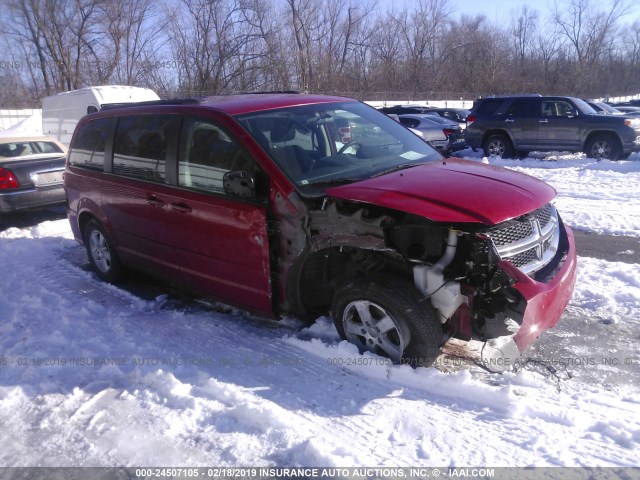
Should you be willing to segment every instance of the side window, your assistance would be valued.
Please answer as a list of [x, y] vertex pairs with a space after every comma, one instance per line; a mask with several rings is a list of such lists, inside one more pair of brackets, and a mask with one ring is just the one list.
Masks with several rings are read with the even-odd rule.
[[399, 118], [400, 123], [405, 126], [411, 128], [416, 128], [419, 126], [420, 122], [419, 120], [411, 118]]
[[556, 104], [557, 115], [560, 116], [569, 116], [569, 114], [573, 112], [575, 115], [576, 109], [574, 106], [569, 103], [565, 101], [557, 101]]
[[481, 103], [478, 109], [477, 108], [477, 113], [480, 114], [487, 115], [495, 113], [501, 105], [503, 101], [502, 99], [487, 99]]
[[141, 178], [146, 180], [164, 183], [166, 178], [166, 158], [168, 142], [176, 116], [170, 115], [141, 115], [129, 117], [121, 117], [118, 122], [114, 146], [113, 173], [130, 177]]
[[112, 118], [102, 118], [85, 123], [77, 133], [75, 140], [70, 149], [68, 159], [70, 165], [98, 170], [102, 170], [104, 165], [105, 152], [107, 140], [112, 130]]
[[542, 115], [545, 116], [557, 116], [556, 102], [552, 101], [543, 101], [542, 104]]
[[36, 151], [38, 151], [42, 153], [62, 153], [62, 151], [58, 145], [54, 143], [50, 142], [35, 142], [36, 147]]
[[259, 174], [259, 168], [257, 164], [241, 146], [223, 129], [215, 123], [209, 120], [193, 118], [185, 118], [180, 144], [180, 157], [178, 167], [178, 186], [220, 194], [225, 194], [223, 179], [225, 173], [232, 171], [246, 171], [255, 176]]
[[539, 115], [539, 111], [538, 102], [529, 100], [515, 100], [509, 108], [506, 115], [512, 115], [518, 117], [530, 117]]
[[543, 115], [548, 116], [560, 116], [565, 117], [570, 115], [568, 114], [572, 112], [575, 114], [576, 109], [573, 105], [568, 102], [564, 101], [542, 101], [542, 107]]

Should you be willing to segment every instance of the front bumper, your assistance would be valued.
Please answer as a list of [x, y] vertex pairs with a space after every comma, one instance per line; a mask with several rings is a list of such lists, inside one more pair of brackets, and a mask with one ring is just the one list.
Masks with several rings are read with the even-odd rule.
[[571, 299], [576, 281], [577, 261], [574, 238], [571, 230], [564, 226], [568, 247], [566, 251], [566, 257], [553, 278], [549, 283], [538, 282], [507, 262], [501, 262], [500, 268], [515, 281], [513, 288], [518, 291], [526, 303], [521, 325], [517, 333], [511, 336], [520, 354], [539, 337], [541, 333], [555, 326], [559, 320], [565, 309]]
[[32, 210], [50, 207], [51, 206], [61, 205], [66, 203], [66, 198], [62, 184], [44, 188], [31, 188], [0, 192], [0, 212], [6, 213], [24, 210]]

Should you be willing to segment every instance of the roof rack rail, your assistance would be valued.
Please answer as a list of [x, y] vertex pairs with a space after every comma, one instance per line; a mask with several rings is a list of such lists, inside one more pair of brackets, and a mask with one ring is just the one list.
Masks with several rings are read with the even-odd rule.
[[478, 97], [481, 98], [495, 98], [516, 97], [542, 97], [542, 95], [541, 94], [531, 93], [523, 93], [519, 94], [503, 94], [489, 95], [482, 97]]
[[201, 102], [201, 100], [197, 98], [173, 98], [175, 99], [159, 100], [155, 100], [138, 102], [118, 103], [113, 103], [103, 104], [101, 110], [107, 110], [123, 108], [127, 108], [144, 106], [165, 105], [187, 105], [196, 104]]
[[301, 92], [293, 90], [276, 90], [274, 91], [256, 91], [242, 92], [239, 94], [300, 94]]

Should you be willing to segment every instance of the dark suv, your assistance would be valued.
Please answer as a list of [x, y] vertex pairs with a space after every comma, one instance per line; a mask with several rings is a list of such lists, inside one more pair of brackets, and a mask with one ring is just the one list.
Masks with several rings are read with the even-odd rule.
[[565, 227], [553, 204], [555, 191], [542, 181], [513, 171], [457, 159], [447, 159], [399, 123], [363, 103], [348, 98], [289, 94], [255, 94], [211, 98], [200, 101], [130, 106], [87, 115], [78, 123], [71, 144], [64, 178], [70, 224], [76, 238], [85, 245], [92, 266], [101, 278], [114, 282], [125, 273], [125, 267], [143, 270], [178, 286], [266, 316], [292, 315], [313, 319], [330, 311], [339, 334], [359, 347], [388, 357], [394, 361], [426, 366], [435, 360], [441, 345], [452, 336], [490, 341], [497, 358], [517, 356], [545, 330], [556, 324], [571, 297], [576, 276], [576, 256], [571, 230]]
[[487, 156], [498, 155], [506, 158], [525, 155], [530, 151], [563, 151], [584, 152], [588, 157], [615, 160], [627, 158], [632, 152], [640, 151], [640, 121], [622, 116], [609, 116], [599, 115], [583, 100], [571, 97], [528, 95], [515, 95], [511, 96], [495, 96], [478, 99], [474, 104], [471, 113], [467, 118], [466, 141], [471, 148], [482, 148]]

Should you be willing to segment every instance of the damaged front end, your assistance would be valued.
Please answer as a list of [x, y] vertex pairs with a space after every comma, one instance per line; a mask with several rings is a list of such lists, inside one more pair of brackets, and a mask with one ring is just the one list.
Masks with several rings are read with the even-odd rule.
[[487, 229], [450, 229], [444, 254], [435, 264], [417, 264], [413, 269], [416, 288], [429, 298], [452, 336], [468, 340], [473, 339], [487, 342], [486, 357], [498, 357], [504, 360], [495, 363], [512, 364], [539, 335], [556, 324], [569, 301], [575, 284], [576, 260], [572, 232], [564, 226], [553, 204], [548, 204], [534, 212]]
[[449, 337], [486, 342], [483, 357], [497, 358], [496, 364], [512, 364], [539, 335], [556, 324], [572, 295], [576, 272], [576, 259], [572, 232], [563, 225], [554, 206], [550, 203], [532, 212], [491, 227], [484, 227], [477, 224], [445, 224], [431, 221], [423, 217], [372, 206], [332, 200], [317, 210], [310, 211], [305, 230], [311, 246], [306, 261], [313, 266], [301, 269], [301, 285], [314, 285], [312, 298], [317, 301], [321, 285], [329, 299], [334, 287], [355, 276], [386, 272], [409, 279], [420, 294], [422, 301], [428, 300], [435, 310], [445, 338]]

